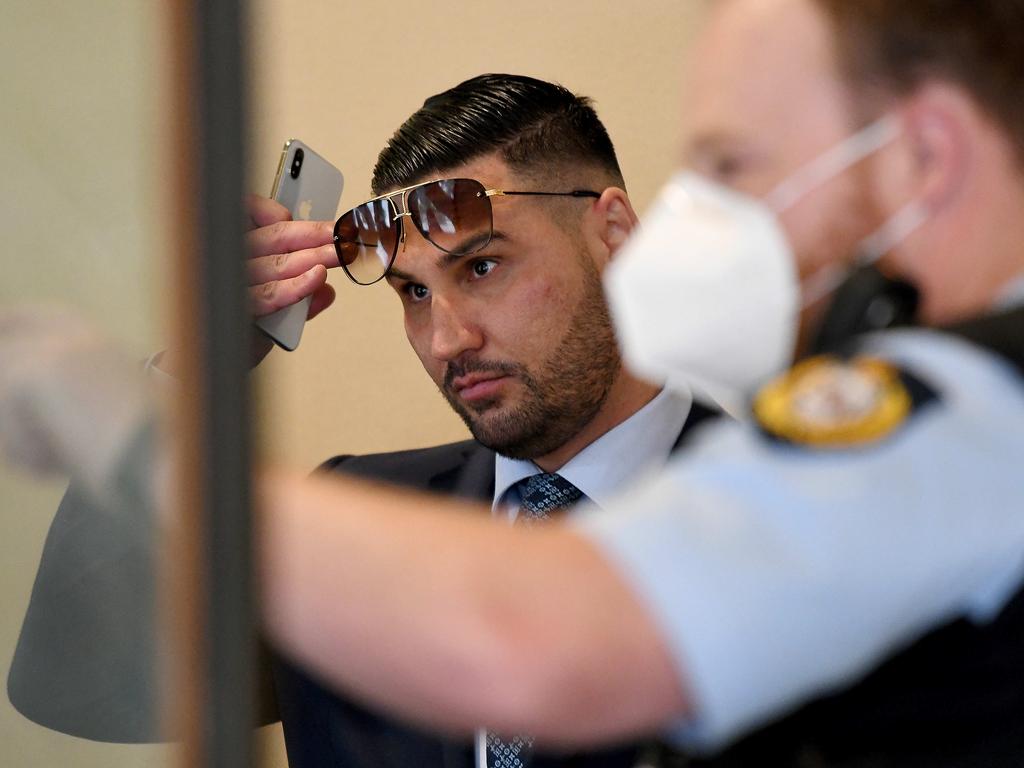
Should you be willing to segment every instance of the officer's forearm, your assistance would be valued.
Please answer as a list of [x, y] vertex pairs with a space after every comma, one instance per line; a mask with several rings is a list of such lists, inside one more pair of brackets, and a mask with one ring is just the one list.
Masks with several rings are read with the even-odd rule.
[[594, 743], [656, 728], [686, 711], [682, 685], [652, 621], [612, 568], [587, 541], [563, 527], [523, 530], [504, 526], [449, 501], [333, 479], [308, 480], [276, 474], [261, 483], [263, 518], [259, 542], [268, 633], [282, 648], [332, 682], [376, 704], [437, 728], [466, 733], [481, 725], [505, 732], [527, 732], [550, 744]]

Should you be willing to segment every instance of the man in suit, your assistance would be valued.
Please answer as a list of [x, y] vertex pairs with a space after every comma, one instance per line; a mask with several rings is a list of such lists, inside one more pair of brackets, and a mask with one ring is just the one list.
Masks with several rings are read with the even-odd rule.
[[[602, 288], [600, 276], [637, 224], [612, 144], [589, 101], [559, 86], [523, 76], [485, 74], [432, 97], [398, 129], [376, 162], [372, 186], [377, 199], [343, 215], [342, 222], [368, 221], [385, 206], [396, 229], [359, 233], [359, 243], [401, 232], [381, 258], [377, 248], [363, 262], [356, 257], [340, 263], [355, 279], [374, 266], [401, 298], [408, 338], [431, 378], [473, 434], [473, 440], [423, 450], [331, 460], [323, 469], [486, 502], [493, 514], [516, 519], [533, 477], [559, 482], [565, 508], [583, 499], [600, 506], [643, 472], [662, 465], [692, 426], [711, 414], [683, 389], [664, 391], [622, 367]], [[83, 511], [83, 497], [71, 492], [61, 507], [47, 546], [11, 675], [11, 700], [30, 717], [63, 730], [97, 738], [133, 740], [151, 732], [140, 707], [129, 705], [149, 687], [145, 656], [131, 650], [146, 641], [119, 636], [86, 644], [101, 653], [131, 655], [132, 663], [89, 663], [51, 639], [59, 635], [95, 636], [85, 606], [118, 589], [118, 600], [131, 600], [113, 566], [128, 563], [114, 545], [128, 528]], [[278, 697], [292, 768], [310, 765], [455, 765], [472, 760], [469, 740], [446, 741], [381, 718], [327, 692], [302, 672], [284, 663], [277, 668]], [[256, 315], [268, 314], [304, 296], [313, 295], [312, 317], [333, 301], [326, 268], [340, 265], [331, 222], [289, 222], [287, 211], [270, 199], [249, 198], [252, 296]], [[420, 189], [444, 195], [435, 179], [473, 179], [486, 194], [462, 202], [460, 226], [466, 224], [470, 204], [487, 203], [490, 220], [486, 240], [461, 249], [446, 241], [447, 198], [430, 198], [431, 208], [416, 209]], [[629, 762], [636, 748], [567, 757], [575, 765], [612, 766]], [[76, 689], [89, 707], [64, 706], [58, 718], [39, 692]], [[114, 669], [114, 680], [96, 681], [83, 676], [83, 669]], [[145, 561], [131, 565], [131, 583], [147, 583]], [[95, 703], [97, 689], [120, 714]], [[173, 373], [173, 353], [157, 364]], [[143, 546], [151, 531], [133, 531]], [[266, 340], [257, 357], [271, 350]], [[411, 192], [395, 192], [425, 182]]]
[[[325, 469], [487, 502], [497, 514], [515, 516], [529, 478], [552, 472], [599, 506], [646, 470], [662, 465], [690, 427], [710, 413], [682, 391], [666, 392], [623, 369], [601, 286], [602, 272], [637, 224], [610, 138], [587, 100], [549, 83], [518, 76], [485, 74], [432, 97], [398, 129], [377, 160], [371, 188], [402, 213], [416, 203], [412, 197], [395, 191], [438, 178], [479, 180], [484, 188], [505, 193], [492, 197], [493, 235], [482, 249], [458, 256], [434, 231], [408, 226], [417, 214], [405, 218], [404, 240], [382, 258], [376, 248], [369, 258], [392, 261], [385, 278], [402, 300], [407, 336], [428, 374], [473, 434], [473, 441], [416, 451], [330, 461]], [[468, 744], [415, 736], [404, 728], [394, 729], [320, 688], [304, 674], [288, 666], [278, 670], [279, 700], [291, 765], [344, 764], [360, 754], [376, 765], [468, 765]], [[273, 311], [295, 296], [278, 280], [253, 287], [258, 312]], [[253, 275], [295, 280], [289, 261], [272, 254], [253, 256]], [[631, 764], [635, 746], [595, 754], [566, 757], [574, 765]], [[282, 215], [271, 201], [251, 200], [254, 221], [267, 222]], [[276, 225], [253, 232], [257, 253]], [[358, 255], [356, 264], [342, 264], [349, 273], [359, 275]], [[352, 220], [375, 209], [358, 206]], [[263, 271], [264, 264], [285, 272]]]

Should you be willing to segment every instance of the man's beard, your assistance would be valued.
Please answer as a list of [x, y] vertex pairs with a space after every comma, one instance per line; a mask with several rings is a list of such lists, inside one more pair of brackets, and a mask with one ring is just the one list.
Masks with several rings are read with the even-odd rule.
[[[518, 363], [499, 361], [471, 361], [449, 364], [441, 391], [478, 441], [502, 455], [517, 459], [533, 459], [550, 453], [566, 443], [592, 420], [601, 408], [621, 368], [619, 352], [599, 276], [591, 264], [585, 262], [584, 293], [573, 314], [568, 331], [549, 357], [534, 373]], [[483, 400], [468, 407], [459, 400], [452, 387], [455, 378], [474, 372], [495, 373], [513, 376], [522, 383], [526, 395], [520, 404], [499, 414], [487, 414], [500, 404], [500, 398]]]

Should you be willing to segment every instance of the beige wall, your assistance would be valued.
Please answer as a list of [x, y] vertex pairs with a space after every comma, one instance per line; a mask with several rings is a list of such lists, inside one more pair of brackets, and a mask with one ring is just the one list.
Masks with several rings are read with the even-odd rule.
[[[593, 98], [615, 142], [634, 202], [642, 210], [673, 166], [679, 63], [702, 0], [648, 0], [630, 5], [606, 0], [355, 3], [323, 0], [254, 0], [252, 37], [254, 57], [252, 179], [255, 191], [268, 192], [283, 139], [300, 137], [341, 167], [347, 177], [343, 208], [366, 198], [373, 161], [392, 131], [429, 95], [483, 71], [519, 72], [558, 81]], [[164, 219], [164, 141], [175, 116], [165, 113], [161, 4], [119, 0], [70, 3], [54, 0], [16, 0], [5, 4], [0, 36], [0, 102], [3, 118], [0, 230], [4, 234], [0, 304], [32, 297], [72, 302], [141, 356], [160, 346], [167, 253], [159, 247]], [[405, 342], [398, 302], [384, 285], [359, 290], [338, 273], [331, 278], [340, 295], [335, 307], [309, 327], [297, 353], [275, 352], [259, 372], [265, 453], [308, 469], [334, 453], [388, 450], [461, 438], [465, 431], [435, 391]], [[49, 520], [62, 491], [62, 483], [31, 481], [0, 468], [0, 606], [0, 661], [6, 673]], [[155, 766], [168, 762], [163, 748], [98, 745], [45, 731], [16, 715], [4, 698], [0, 708], [0, 765]], [[278, 728], [260, 733], [267, 765], [284, 765]]]

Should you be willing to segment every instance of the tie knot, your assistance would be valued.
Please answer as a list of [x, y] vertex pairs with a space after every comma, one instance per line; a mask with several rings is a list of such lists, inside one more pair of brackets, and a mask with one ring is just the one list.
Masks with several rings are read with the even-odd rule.
[[528, 519], [539, 520], [548, 518], [552, 513], [570, 506], [578, 501], [584, 494], [570, 482], [556, 473], [541, 473], [527, 478], [518, 484], [521, 500], [520, 509]]

